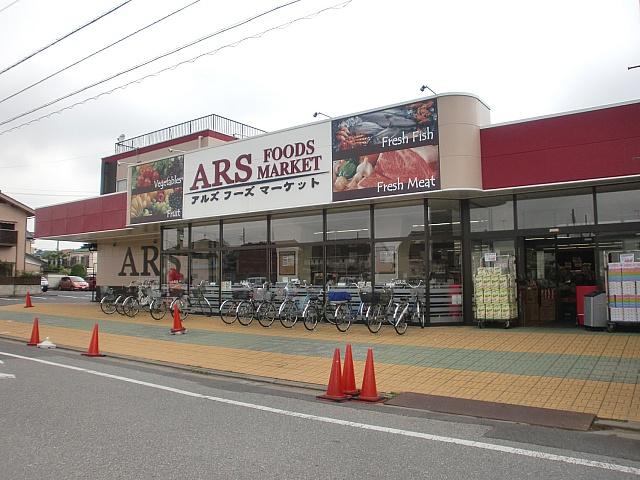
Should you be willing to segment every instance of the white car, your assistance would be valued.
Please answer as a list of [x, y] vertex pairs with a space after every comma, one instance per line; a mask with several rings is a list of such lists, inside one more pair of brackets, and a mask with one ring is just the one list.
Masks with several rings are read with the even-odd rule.
[[41, 279], [41, 290], [44, 292], [48, 291], [49, 285], [48, 281], [46, 277], [42, 276]]

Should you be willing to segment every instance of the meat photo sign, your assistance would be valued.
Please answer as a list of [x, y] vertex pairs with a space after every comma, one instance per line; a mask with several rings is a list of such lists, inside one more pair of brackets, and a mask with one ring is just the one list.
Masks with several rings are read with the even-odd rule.
[[434, 98], [333, 120], [331, 125], [332, 143], [332, 200], [337, 201], [440, 190], [438, 139], [437, 103]]
[[331, 177], [330, 122], [328, 121], [235, 142], [189, 153], [185, 157], [185, 174], [183, 210], [185, 219], [199, 218], [240, 213], [256, 212], [331, 203]]

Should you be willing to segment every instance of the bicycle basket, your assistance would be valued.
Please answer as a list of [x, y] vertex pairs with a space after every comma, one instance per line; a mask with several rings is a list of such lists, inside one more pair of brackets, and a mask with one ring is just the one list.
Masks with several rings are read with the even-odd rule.
[[328, 299], [330, 302], [349, 301], [351, 300], [351, 296], [349, 292], [337, 291], [329, 291], [328, 294]]
[[254, 299], [257, 301], [271, 301], [273, 297], [274, 293], [269, 290], [265, 288], [256, 288], [254, 291]]
[[232, 293], [232, 298], [235, 300], [248, 300], [250, 297], [250, 291], [248, 290], [233, 290]]
[[380, 303], [381, 301], [381, 292], [373, 292], [373, 293], [369, 291], [364, 292], [360, 292], [360, 298], [363, 303], [371, 304], [374, 303]]

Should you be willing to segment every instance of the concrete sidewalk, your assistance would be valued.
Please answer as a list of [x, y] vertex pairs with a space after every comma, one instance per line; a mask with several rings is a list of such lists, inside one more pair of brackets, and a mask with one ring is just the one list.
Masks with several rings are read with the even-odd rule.
[[345, 334], [338, 332], [333, 325], [320, 324], [316, 332], [307, 332], [300, 323], [293, 329], [285, 329], [277, 322], [268, 330], [255, 323], [246, 328], [238, 324], [226, 325], [217, 317], [190, 316], [185, 323], [189, 333], [179, 336], [170, 336], [171, 319], [168, 314], [160, 323], [144, 313], [132, 319], [118, 315], [104, 315], [97, 305], [57, 304], [37, 305], [27, 310], [21, 305], [0, 307], [0, 336], [29, 340], [34, 316], [39, 316], [41, 340], [48, 336], [54, 343], [87, 350], [94, 322], [100, 324], [100, 351], [106, 353], [209, 369], [321, 385], [327, 385], [334, 348], [352, 344], [357, 382], [361, 382], [367, 348], [373, 347], [377, 385], [380, 392], [413, 392], [495, 402], [592, 413], [603, 419], [640, 422], [640, 333], [612, 333], [567, 329], [516, 328], [508, 330], [465, 327], [410, 328], [404, 336], [398, 336], [391, 327], [383, 327], [382, 332], [374, 336], [362, 325], [355, 325]]

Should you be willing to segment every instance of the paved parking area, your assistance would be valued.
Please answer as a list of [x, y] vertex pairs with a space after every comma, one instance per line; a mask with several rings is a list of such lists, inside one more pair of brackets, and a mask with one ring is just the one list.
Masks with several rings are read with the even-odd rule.
[[134, 319], [102, 313], [97, 304], [47, 304], [43, 302], [28, 310], [21, 305], [0, 306], [0, 336], [29, 339], [34, 316], [39, 316], [41, 338], [49, 336], [53, 342], [86, 350], [95, 321], [100, 324], [100, 348], [102, 352], [238, 373], [323, 385], [327, 384], [334, 348], [343, 350], [346, 343], [353, 345], [356, 379], [360, 383], [367, 349], [373, 347], [378, 390], [382, 392], [412, 392], [592, 413], [601, 418], [640, 421], [640, 332], [595, 332], [573, 329], [514, 328], [509, 330], [456, 327], [410, 328], [404, 336], [398, 336], [390, 327], [373, 336], [363, 325], [355, 325], [344, 335], [330, 325], [320, 325], [316, 332], [308, 332], [301, 324], [289, 330], [276, 323], [268, 330], [255, 323], [248, 328], [238, 324], [226, 325], [217, 317], [190, 316], [185, 323], [189, 333], [181, 336], [169, 336], [171, 321], [168, 315], [159, 323], [143, 313]]

